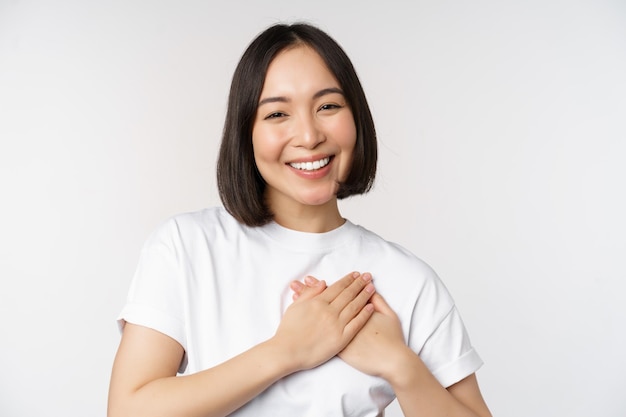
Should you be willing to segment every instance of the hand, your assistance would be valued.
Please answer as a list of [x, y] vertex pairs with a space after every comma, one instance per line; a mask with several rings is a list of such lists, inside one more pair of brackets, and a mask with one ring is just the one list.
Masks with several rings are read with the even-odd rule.
[[368, 277], [361, 276], [358, 272], [350, 273], [329, 287], [324, 281], [308, 280], [311, 285], [307, 286], [308, 291], [300, 296], [286, 311], [272, 341], [278, 344], [294, 362], [295, 370], [309, 369], [325, 362], [343, 350], [370, 318], [374, 309], [368, 301], [375, 290]]
[[[409, 352], [405, 342], [399, 319], [395, 313], [382, 297], [377, 293], [372, 295], [370, 301], [374, 308], [374, 312], [365, 325], [342, 351], [337, 355], [344, 361], [360, 371], [370, 375], [382, 377], [388, 379], [387, 375], [392, 375], [396, 370], [399, 363], [398, 359]], [[304, 284], [295, 280], [289, 287], [294, 291], [294, 301], [306, 296], [322, 282], [308, 276]], [[366, 273], [364, 277], [370, 275]]]

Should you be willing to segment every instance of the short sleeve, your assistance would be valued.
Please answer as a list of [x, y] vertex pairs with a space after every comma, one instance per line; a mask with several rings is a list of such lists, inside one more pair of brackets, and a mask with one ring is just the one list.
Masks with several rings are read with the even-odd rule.
[[443, 387], [448, 387], [477, 371], [484, 364], [472, 345], [464, 324], [451, 296], [447, 289], [436, 273], [429, 268], [425, 278], [424, 285], [420, 288], [412, 314], [409, 338], [409, 344], [413, 350], [417, 352], [424, 363]]
[[182, 274], [177, 228], [174, 219], [164, 223], [152, 233], [145, 243], [141, 251], [140, 258], [130, 288], [125, 305], [117, 319], [121, 330], [126, 322], [144, 326], [158, 331], [174, 339], [186, 349], [183, 315]]
[[441, 323], [426, 341], [420, 353], [421, 358], [442, 386], [447, 387], [474, 373], [482, 366], [483, 362], [472, 346], [464, 324], [457, 309], [453, 307]]

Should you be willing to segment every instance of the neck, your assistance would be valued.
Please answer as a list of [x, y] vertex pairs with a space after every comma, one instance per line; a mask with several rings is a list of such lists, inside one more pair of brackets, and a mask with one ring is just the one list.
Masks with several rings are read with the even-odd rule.
[[345, 223], [345, 219], [340, 215], [336, 198], [324, 204], [312, 206], [306, 205], [296, 205], [285, 207], [285, 205], [281, 205], [279, 210], [275, 204], [271, 206], [274, 215], [274, 219], [279, 225], [293, 230], [312, 233], [321, 233], [328, 232], [337, 228]]

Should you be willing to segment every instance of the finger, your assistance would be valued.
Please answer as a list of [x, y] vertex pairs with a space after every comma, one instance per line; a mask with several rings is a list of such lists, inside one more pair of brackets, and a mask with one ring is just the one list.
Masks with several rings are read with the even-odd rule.
[[351, 320], [360, 312], [363, 307], [369, 303], [376, 310], [370, 300], [375, 293], [375, 288], [373, 284], [369, 281], [363, 288], [342, 310], [340, 313], [340, 318], [344, 323], [348, 323]]
[[305, 285], [301, 282], [297, 281], [293, 281], [290, 283], [290, 287], [294, 292], [292, 298], [294, 301], [304, 299], [310, 299], [322, 293], [327, 287], [325, 280], [316, 280], [315, 278], [315, 282], [312, 286]]
[[377, 294], [373, 294], [370, 300], [376, 311], [389, 316], [395, 316], [396, 314], [395, 312], [380, 294], [376, 293]]
[[289, 286], [290, 288], [293, 292], [292, 296], [292, 300], [294, 301], [299, 298], [299, 297], [301, 293], [304, 288], [304, 284], [303, 284], [299, 281], [292, 281]]
[[305, 284], [297, 280], [292, 281], [289, 286], [294, 293], [291, 298], [295, 301], [298, 297], [299, 298], [303, 291], [307, 290], [307, 287], [313, 287], [317, 285], [320, 281], [315, 278], [311, 276], [308, 276], [304, 278]]
[[364, 326], [373, 314], [374, 310], [374, 306], [370, 303], [369, 303], [364, 306], [352, 320], [344, 327], [344, 333], [351, 341], [356, 335]]
[[292, 291], [297, 294], [299, 294], [303, 291], [305, 286], [302, 282], [295, 280], [291, 282], [289, 286]]
[[[304, 284], [300, 281], [296, 280], [292, 281], [289, 286], [294, 293], [292, 296], [292, 300], [294, 301], [299, 298], [306, 289], [317, 286], [321, 282], [313, 276], [306, 276], [304, 279]], [[325, 286], [321, 287], [325, 289]]]
[[333, 302], [343, 291], [355, 282], [360, 275], [359, 273], [355, 271], [348, 274], [331, 285], [324, 292], [320, 297], [325, 301], [329, 303]]
[[315, 277], [308, 275], [310, 276], [306, 276], [304, 280], [306, 286], [313, 286], [320, 282]]
[[[359, 294], [363, 291], [366, 286], [371, 285], [371, 274], [365, 273], [354, 279], [352, 283], [341, 292], [331, 303], [334, 306], [340, 310], [342, 310], [349, 304], [356, 299]], [[361, 302], [359, 307], [362, 307], [368, 299], [366, 299]]]
[[292, 296], [292, 300], [294, 301], [299, 298], [303, 291], [308, 287], [312, 287], [317, 286], [320, 281], [315, 278], [316, 277], [308, 276], [304, 280], [304, 284], [299, 281], [293, 281], [290, 287], [294, 293]]

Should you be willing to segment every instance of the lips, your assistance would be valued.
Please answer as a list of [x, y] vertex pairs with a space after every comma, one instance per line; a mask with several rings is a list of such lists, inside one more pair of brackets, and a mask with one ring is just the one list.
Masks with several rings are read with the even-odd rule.
[[329, 164], [331, 157], [325, 157], [314, 161], [300, 162], [293, 162], [288, 164], [293, 168], [302, 171], [309, 171], [307, 172], [314, 171], [320, 169]]

